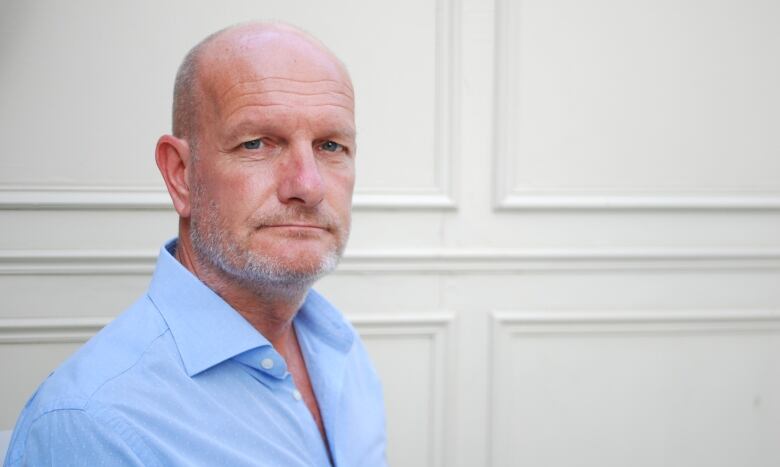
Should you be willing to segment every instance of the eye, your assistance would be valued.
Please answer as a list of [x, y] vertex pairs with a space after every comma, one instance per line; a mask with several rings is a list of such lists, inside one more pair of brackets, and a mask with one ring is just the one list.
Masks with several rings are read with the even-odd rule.
[[320, 148], [325, 151], [330, 152], [335, 152], [345, 149], [342, 145], [330, 140], [321, 144]]
[[262, 146], [262, 142], [260, 138], [256, 139], [255, 139], [242, 143], [242, 147], [249, 150], [254, 150], [258, 149]]

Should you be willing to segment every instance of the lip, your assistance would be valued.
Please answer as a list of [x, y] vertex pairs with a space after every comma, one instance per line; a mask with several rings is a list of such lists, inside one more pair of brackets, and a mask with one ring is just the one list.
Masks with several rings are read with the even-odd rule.
[[279, 224], [275, 225], [268, 225], [263, 227], [268, 228], [279, 228], [300, 229], [309, 229], [322, 230], [326, 230], [324, 227], [316, 225], [304, 224]]

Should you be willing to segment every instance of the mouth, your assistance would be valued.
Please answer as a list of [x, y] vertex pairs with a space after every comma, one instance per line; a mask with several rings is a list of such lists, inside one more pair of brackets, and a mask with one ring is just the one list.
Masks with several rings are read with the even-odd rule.
[[314, 228], [325, 229], [322, 226], [314, 224], [302, 224], [292, 223], [289, 223], [285, 224], [273, 224], [268, 226], [271, 227], [281, 227], [302, 228]]
[[304, 231], [327, 231], [327, 228], [319, 225], [309, 224], [275, 224], [271, 225], [267, 225], [260, 227], [263, 229], [282, 229]]

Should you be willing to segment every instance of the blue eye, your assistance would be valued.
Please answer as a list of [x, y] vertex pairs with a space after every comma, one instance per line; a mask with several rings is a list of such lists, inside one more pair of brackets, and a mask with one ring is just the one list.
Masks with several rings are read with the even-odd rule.
[[326, 141], [321, 145], [321, 149], [325, 151], [331, 152], [335, 152], [340, 150], [343, 149], [343, 146], [335, 142], [331, 141]]
[[262, 141], [259, 139], [255, 139], [242, 143], [242, 145], [245, 149], [252, 150], [258, 149], [262, 146]]

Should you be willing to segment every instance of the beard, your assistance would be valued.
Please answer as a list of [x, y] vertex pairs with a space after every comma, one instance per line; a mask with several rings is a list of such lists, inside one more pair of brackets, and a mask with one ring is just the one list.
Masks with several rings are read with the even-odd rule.
[[[190, 238], [195, 254], [203, 261], [223, 276], [234, 280], [258, 294], [294, 294], [309, 288], [316, 280], [335, 269], [343, 253], [349, 234], [349, 217], [343, 226], [335, 216], [327, 214], [322, 207], [312, 208], [296, 206], [292, 207], [280, 207], [279, 211], [256, 213], [250, 220], [250, 225], [259, 230], [266, 226], [294, 223], [304, 223], [323, 227], [334, 236], [336, 241], [320, 255], [301, 255], [291, 258], [251, 248], [251, 235], [240, 239], [231, 229], [213, 198], [205, 202], [201, 184], [197, 184], [193, 194], [190, 221]], [[287, 237], [284, 241], [295, 242], [312, 241], [304, 231]]]

